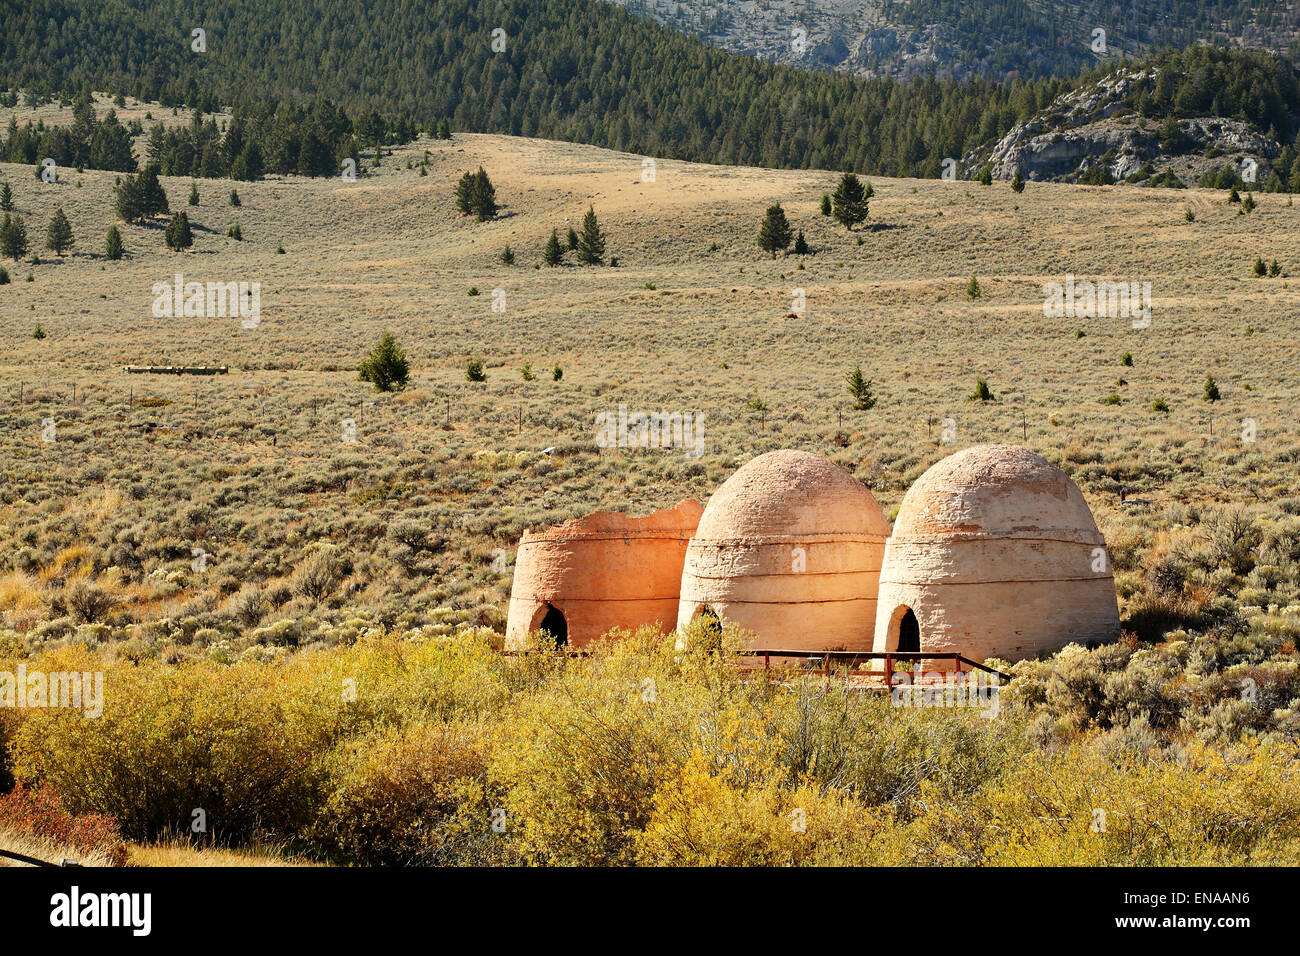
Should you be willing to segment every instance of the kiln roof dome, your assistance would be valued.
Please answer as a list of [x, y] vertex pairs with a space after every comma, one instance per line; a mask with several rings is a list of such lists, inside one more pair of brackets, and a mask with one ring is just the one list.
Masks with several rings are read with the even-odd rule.
[[937, 462], [916, 481], [901, 503], [894, 530], [895, 538], [978, 535], [1037, 536], [1045, 532], [1087, 537], [1099, 536], [1091, 511], [1077, 486], [1064, 472], [1037, 454], [1016, 445], [987, 444], [966, 449]]
[[758, 456], [736, 471], [711, 497], [696, 532], [697, 540], [715, 540], [834, 534], [887, 536], [890, 528], [870, 491], [841, 467], [822, 456], [802, 451], [780, 450]]

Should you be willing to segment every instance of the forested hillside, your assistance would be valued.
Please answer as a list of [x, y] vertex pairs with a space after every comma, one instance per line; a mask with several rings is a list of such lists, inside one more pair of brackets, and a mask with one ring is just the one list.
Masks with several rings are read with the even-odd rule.
[[1293, 48], [1300, 33], [1300, 8], [1261, 0], [1146, 0], [1140, 4], [1110, 0], [984, 0], [978, 4], [949, 0], [752, 0], [742, 6], [730, 0], [611, 0], [634, 12], [692, 34], [722, 48], [800, 67], [903, 78], [934, 73], [943, 77], [1073, 75], [1100, 62], [1144, 57], [1166, 47], [1182, 48], [1202, 42], [1283, 52]]
[[[1016, 82], [869, 79], [795, 69], [723, 52], [598, 0], [548, 0], [498, 3], [494, 0], [381, 0], [363, 5], [347, 0], [148, 0], [137, 7], [79, 0], [0, 0], [0, 55], [10, 88], [66, 95], [90, 86], [188, 108], [253, 102], [251, 126], [271, 125], [277, 97], [300, 103], [330, 99], [349, 111], [379, 109], [405, 127], [409, 116], [425, 130], [447, 121], [455, 129], [555, 138], [686, 160], [782, 167], [851, 168], [872, 174], [937, 176], [945, 157], [961, 157], [1042, 109], [1077, 82], [1053, 78]], [[1219, 93], [1219, 108], [1254, 113], [1250, 97], [1276, 104], [1293, 69], [1273, 59], [1237, 55], [1227, 66], [1240, 90]], [[1174, 105], [1180, 83], [1204, 84], [1198, 61], [1189, 61], [1187, 78], [1171, 78]], [[335, 154], [354, 145], [340, 133], [328, 141]], [[192, 50], [192, 30], [205, 30], [203, 52]]]

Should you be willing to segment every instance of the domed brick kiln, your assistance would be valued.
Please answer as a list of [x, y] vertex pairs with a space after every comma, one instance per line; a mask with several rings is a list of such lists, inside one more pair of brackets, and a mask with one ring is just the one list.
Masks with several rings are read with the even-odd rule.
[[870, 490], [825, 457], [800, 451], [782, 450], [761, 455], [740, 468], [712, 495], [688, 549], [682, 579], [678, 628], [685, 628], [697, 615], [710, 614], [755, 632], [755, 646], [796, 650], [871, 649], [876, 608], [876, 594], [888, 525]]
[[[989, 657], [1015, 661], [1074, 642], [1113, 642], [1119, 635], [1118, 610], [1109, 556], [1088, 505], [1078, 488], [1065, 473], [1029, 450], [1011, 445], [984, 445], [966, 449], [940, 461], [921, 476], [904, 497], [887, 547], [880, 579], [874, 649], [955, 652], [980, 662]], [[925, 662], [926, 669], [949, 669], [952, 662]]]
[[612, 512], [598, 512], [539, 532], [525, 531], [517, 552], [507, 624], [506, 647], [527, 647], [530, 632], [543, 629], [568, 646], [582, 647], [616, 627], [633, 629], [658, 622], [670, 629], [677, 617], [679, 590], [687, 544], [700, 519], [703, 508], [696, 500], [688, 499], [673, 507], [639, 518]]

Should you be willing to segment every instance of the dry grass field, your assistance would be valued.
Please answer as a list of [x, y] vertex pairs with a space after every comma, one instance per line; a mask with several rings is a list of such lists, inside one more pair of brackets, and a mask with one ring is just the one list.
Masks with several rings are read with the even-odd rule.
[[[839, 173], [715, 167], [660, 160], [646, 182], [641, 157], [564, 143], [460, 133], [399, 148], [358, 181], [271, 177], [260, 183], [198, 180], [199, 206], [186, 206], [190, 180], [163, 178], [172, 210], [188, 211], [196, 239], [189, 253], [167, 251], [162, 220], [148, 227], [120, 224], [127, 258], [105, 261], [104, 236], [113, 221], [113, 172], [61, 170], [59, 184], [41, 184], [28, 166], [0, 165], [37, 251], [54, 208], [63, 207], [77, 236], [73, 253], [8, 264], [0, 301], [0, 657], [89, 651], [119, 662], [254, 666], [394, 633], [422, 639], [503, 631], [514, 544], [521, 530], [608, 507], [644, 513], [691, 495], [703, 500], [743, 461], [777, 447], [825, 453], [868, 484], [891, 517], [911, 481], [942, 456], [977, 442], [1020, 442], [1062, 466], [1082, 487], [1112, 548], [1125, 628], [1152, 646], [1218, 630], [1295, 668], [1300, 554], [1300, 295], [1300, 212], [1285, 195], [1257, 195], [1248, 215], [1216, 191], [1031, 184], [1019, 195], [1008, 184], [876, 179], [867, 227], [851, 233], [818, 212]], [[595, 415], [625, 403], [631, 410], [702, 414], [705, 454], [596, 447]], [[235, 318], [154, 318], [152, 287], [179, 273], [188, 281], [261, 283], [261, 324], [248, 330]], [[1128, 318], [1044, 318], [1044, 285], [1078, 279], [1152, 283], [1151, 325], [1135, 330]], [[546, 267], [541, 252], [552, 228], [578, 227], [591, 206], [608, 236], [606, 265]], [[413, 368], [410, 388], [382, 396], [357, 379], [357, 367], [384, 330], [394, 331]], [[455, 180], [482, 165], [495, 184], [501, 215], [484, 224], [456, 214]], [[777, 201], [812, 251], [770, 259], [755, 243], [764, 209]], [[225, 377], [126, 375], [126, 365], [230, 365]], [[880, 399], [871, 411], [853, 411], [844, 378], [859, 362]], [[1297, 719], [1289, 709], [1257, 728], [1293, 736]], [[1255, 257], [1280, 262], [1282, 276], [1255, 278]], [[989, 382], [995, 401], [968, 401], [978, 378]], [[468, 360], [484, 361], [487, 382], [466, 381]], [[1206, 375], [1214, 377], [1222, 398], [1204, 399]], [[356, 442], [341, 440], [346, 418], [356, 420]], [[505, 312], [493, 311], [494, 289], [505, 290]]]
[[[1214, 191], [1032, 185], [1018, 196], [1004, 184], [875, 179], [869, 228], [850, 234], [817, 211], [835, 175], [658, 163], [653, 182], [642, 182], [641, 158], [568, 144], [473, 135], [396, 150], [373, 175], [354, 182], [292, 178], [238, 185], [241, 207], [230, 207], [228, 181], [199, 181], [200, 206], [185, 207], [190, 181], [164, 179], [173, 210], [187, 209], [196, 228], [192, 252], [168, 252], [160, 227], [122, 226], [127, 259], [103, 260], [115, 173], [63, 171], [59, 185], [40, 184], [28, 167], [2, 166], [35, 247], [55, 206], [64, 207], [78, 238], [73, 254], [8, 265], [13, 282], [1, 288], [0, 432], [5, 458], [4, 520], [17, 568], [47, 582], [60, 563], [119, 569], [142, 622], [238, 584], [288, 574], [304, 546], [323, 537], [389, 565], [372, 541], [376, 516], [431, 519], [456, 557], [427, 582], [451, 596], [524, 528], [604, 507], [647, 509], [708, 492], [749, 456], [780, 446], [825, 452], [867, 482], [890, 509], [923, 468], [958, 446], [996, 440], [1022, 442], [1072, 470], [1107, 528], [1126, 529], [1117, 491], [1164, 505], [1272, 501], [1291, 492], [1300, 445], [1296, 408], [1297, 297], [1289, 278], [1254, 278], [1255, 256], [1300, 269], [1299, 210], [1270, 194], [1247, 216]], [[595, 414], [623, 403], [633, 410], [701, 412], [708, 454], [694, 462], [673, 451], [595, 450]], [[1043, 318], [1043, 283], [1078, 278], [1152, 283], [1152, 325], [1136, 331], [1126, 319]], [[251, 330], [232, 318], [154, 318], [152, 287], [179, 272], [188, 280], [261, 283], [261, 325]], [[551, 227], [577, 226], [588, 205], [596, 208], [618, 267], [536, 267]], [[415, 371], [406, 394], [377, 397], [354, 371], [383, 329], [395, 331]], [[451, 186], [463, 170], [488, 169], [503, 207], [499, 220], [481, 224], [456, 215]], [[814, 252], [770, 260], [754, 243], [763, 209], [779, 200]], [[230, 365], [230, 375], [209, 378], [126, 375], [124, 364]], [[880, 398], [871, 412], [852, 412], [842, 379], [859, 362]], [[133, 586], [131, 570], [155, 573], [186, 578], [167, 596]], [[509, 581], [482, 575], [474, 603], [501, 609]], [[208, 552], [208, 581], [189, 580], [191, 546]], [[56, 617], [20, 594], [5, 613]], [[996, 402], [968, 403], [977, 376], [990, 382]], [[1201, 398], [1205, 375], [1213, 374], [1224, 397], [1212, 405]], [[466, 382], [467, 359], [486, 362], [487, 383]], [[75, 560], [59, 553], [98, 540], [103, 550]], [[344, 417], [358, 421], [357, 443], [341, 442]], [[372, 566], [355, 587], [385, 588]], [[1255, 443], [1241, 441], [1243, 417], [1257, 422]], [[955, 420], [956, 442], [941, 444], [944, 418]], [[45, 418], [57, 421], [56, 442], [40, 440]], [[151, 538], [170, 545], [146, 557], [136, 552]], [[492, 311], [492, 289], [505, 290], [505, 313]], [[796, 288], [806, 290], [806, 312], [791, 311]], [[506, 244], [517, 252], [512, 267], [498, 261]], [[412, 169], [428, 151], [428, 176]], [[973, 274], [983, 295], [965, 297]], [[237, 221], [243, 242], [224, 234]], [[526, 361], [539, 378], [522, 381]]]

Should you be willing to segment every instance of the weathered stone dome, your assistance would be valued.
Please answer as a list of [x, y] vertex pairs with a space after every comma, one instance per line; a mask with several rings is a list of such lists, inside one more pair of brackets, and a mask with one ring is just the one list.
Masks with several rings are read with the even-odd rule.
[[658, 623], [669, 629], [677, 618], [682, 569], [687, 545], [700, 519], [703, 507], [693, 499], [687, 499], [670, 509], [663, 509], [641, 518], [614, 512], [597, 512], [538, 532], [528, 531], [522, 536], [516, 557], [506, 632], [506, 647], [526, 647], [530, 633], [543, 628], [571, 647], [581, 647], [617, 628], [632, 629]]
[[1034, 452], [1020, 446], [991, 444], [972, 447], [945, 458], [926, 471], [909, 490], [900, 506], [893, 533], [897, 537], [914, 539], [932, 536], [948, 538], [984, 535], [1052, 535], [1101, 541], [1094, 519], [1079, 489], [1065, 473]]
[[823, 533], [889, 535], [889, 526], [871, 492], [849, 473], [825, 457], [804, 451], [782, 450], [762, 454], [741, 467], [716, 490], [707, 505], [695, 536], [704, 540], [773, 535], [792, 536]]
[[820, 455], [783, 449], [757, 457], [735, 472], [711, 497], [687, 551], [682, 580], [678, 627], [684, 627], [698, 614], [711, 612], [756, 633], [756, 643], [766, 648], [803, 650], [866, 649], [871, 646], [877, 583], [889, 526], [871, 492], [844, 470]]
[[996, 657], [1015, 661], [1071, 642], [1110, 641], [1119, 635], [1118, 611], [1109, 556], [1086, 501], [1074, 482], [1061, 470], [1027, 449], [1010, 445], [984, 445], [966, 449], [938, 462], [917, 480], [903, 500], [886, 550], [880, 581], [875, 650], [906, 650], [910, 634], [920, 651], [955, 652], [975, 660]]

